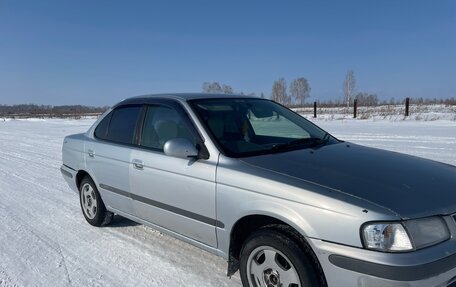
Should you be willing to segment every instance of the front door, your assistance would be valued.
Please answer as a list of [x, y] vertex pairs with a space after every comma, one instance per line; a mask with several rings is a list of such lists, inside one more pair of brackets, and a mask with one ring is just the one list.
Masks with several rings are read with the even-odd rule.
[[215, 229], [217, 225], [215, 205], [215, 176], [217, 159], [218, 155], [213, 155], [208, 159], [186, 159], [171, 157], [164, 154], [163, 147], [166, 141], [175, 138], [185, 138], [196, 144], [201, 140], [187, 115], [179, 104], [158, 104], [148, 106], [144, 118], [140, 141], [140, 147], [133, 150], [131, 155], [130, 182], [134, 209], [137, 217], [210, 246], [216, 247], [216, 233]]

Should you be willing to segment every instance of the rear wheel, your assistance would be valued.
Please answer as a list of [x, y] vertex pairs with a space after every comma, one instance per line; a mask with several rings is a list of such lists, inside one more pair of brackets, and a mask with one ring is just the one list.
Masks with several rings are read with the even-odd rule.
[[100, 226], [109, 224], [111, 221], [114, 213], [107, 211], [98, 191], [93, 181], [90, 177], [87, 176], [82, 179], [80, 186], [80, 203], [83, 214], [88, 223], [94, 226]]
[[250, 236], [246, 241], [241, 251], [240, 268], [240, 272], [243, 286], [248, 287], [315, 287], [322, 286], [319, 281], [318, 275], [308, 256], [303, 250], [295, 241], [278, 231], [271, 229], [261, 229]]

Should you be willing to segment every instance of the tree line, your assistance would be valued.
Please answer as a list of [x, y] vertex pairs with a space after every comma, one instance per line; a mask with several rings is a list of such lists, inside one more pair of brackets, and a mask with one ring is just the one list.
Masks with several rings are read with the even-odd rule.
[[[306, 78], [302, 77], [292, 80], [289, 87], [289, 94], [287, 91], [287, 85], [285, 79], [282, 77], [273, 83], [272, 90], [271, 99], [281, 104], [289, 106], [296, 102], [304, 105], [305, 101], [310, 95], [311, 88], [309, 83]], [[228, 94], [234, 94], [235, 92], [234, 90], [231, 86], [217, 82], [204, 82], [202, 86], [202, 91], [205, 93]], [[245, 95], [255, 96], [255, 93], [249, 93]], [[261, 99], [265, 97], [262, 92], [260, 95]], [[237, 92], [235, 93], [242, 94], [246, 94], [243, 92]]]
[[[0, 117], [29, 116], [66, 117], [69, 116], [93, 115], [101, 114], [109, 108], [108, 106], [98, 107], [79, 105], [65, 105], [59, 106], [30, 104], [10, 105], [0, 105]], [[281, 77], [272, 83], [271, 94], [267, 97], [277, 102], [290, 107], [302, 107], [314, 104], [305, 102], [310, 97], [311, 87], [309, 81], [304, 77], [299, 77], [292, 80], [288, 86], [284, 77]], [[376, 94], [361, 92], [355, 93], [356, 89], [356, 80], [353, 70], [348, 70], [342, 85], [343, 91], [343, 97], [336, 99], [330, 99], [322, 101], [318, 101], [318, 105], [324, 107], [338, 107], [345, 106], [350, 107], [350, 105], [356, 98], [358, 105], [363, 106], [391, 105], [402, 104], [404, 100], [397, 100], [393, 98], [389, 100], [380, 100]], [[228, 94], [242, 94], [255, 97], [256, 93], [245, 93], [241, 91], [236, 91], [229, 85], [217, 82], [204, 82], [201, 90], [205, 93]], [[433, 104], [456, 105], [456, 100], [454, 97], [445, 99], [429, 98], [421, 98], [411, 98], [411, 104]], [[265, 98], [264, 92], [258, 96]]]
[[47, 105], [25, 104], [18, 105], [0, 105], [0, 117], [27, 116], [68, 117], [67, 116], [95, 115], [100, 114], [107, 110], [110, 107], [97, 107], [78, 105], [67, 105], [57, 106]]
[[[306, 99], [310, 98], [311, 87], [309, 81], [304, 77], [299, 77], [291, 81], [289, 87], [287, 84], [285, 78], [281, 77], [273, 82], [271, 92], [270, 99], [287, 106], [304, 106]], [[374, 105], [378, 104], [378, 95], [365, 93], [362, 92], [355, 95], [356, 82], [353, 70], [349, 70], [346, 75], [345, 79], [343, 83], [344, 100], [348, 108], [353, 99], [355, 99], [368, 105]], [[216, 82], [204, 82], [202, 86], [202, 92], [207, 93], [234, 94], [234, 89], [229, 85]], [[264, 98], [264, 94], [262, 92], [260, 97]], [[251, 93], [247, 95], [255, 95], [255, 93]], [[240, 94], [245, 94], [242, 92], [236, 92]]]
[[[281, 104], [291, 107], [301, 107], [314, 104], [305, 102], [310, 97], [311, 87], [309, 81], [304, 77], [300, 77], [292, 80], [288, 87], [285, 78], [281, 77], [273, 82], [269, 98]], [[358, 105], [365, 106], [373, 106], [382, 105], [401, 104], [404, 100], [397, 100], [393, 98], [389, 100], [380, 100], [376, 94], [364, 92], [356, 92], [356, 80], [354, 70], [348, 70], [342, 85], [343, 97], [337, 99], [318, 101], [319, 105], [324, 106], [343, 106], [350, 107], [354, 100], [357, 100]], [[205, 82], [202, 86], [202, 91], [206, 93], [235, 94], [246, 94], [242, 92], [236, 92], [231, 86], [217, 82]], [[412, 104], [433, 104], [456, 105], [456, 98], [440, 99], [417, 98], [412, 100]], [[246, 95], [255, 95], [255, 93], [250, 93]], [[265, 98], [262, 92], [260, 97]]]

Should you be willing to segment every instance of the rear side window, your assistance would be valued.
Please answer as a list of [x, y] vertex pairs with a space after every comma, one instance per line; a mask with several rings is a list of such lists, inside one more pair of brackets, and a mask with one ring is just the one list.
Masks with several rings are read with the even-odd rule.
[[98, 138], [116, 142], [116, 143], [131, 144], [134, 142], [135, 129], [137, 124], [141, 109], [141, 106], [129, 106], [117, 108], [113, 111], [100, 122], [95, 131], [95, 136]]

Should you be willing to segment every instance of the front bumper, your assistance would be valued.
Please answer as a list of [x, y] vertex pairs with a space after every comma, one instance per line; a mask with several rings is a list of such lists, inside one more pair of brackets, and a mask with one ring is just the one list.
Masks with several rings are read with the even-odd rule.
[[62, 165], [60, 169], [61, 173], [62, 173], [63, 177], [69, 186], [74, 192], [79, 193], [78, 188], [76, 185], [76, 179], [77, 171], [65, 165]]
[[317, 256], [324, 271], [329, 287], [426, 287], [456, 287], [456, 239], [454, 238], [435, 246], [417, 251], [408, 253], [385, 253], [346, 246], [314, 239], [309, 239], [309, 242], [312, 246]]

